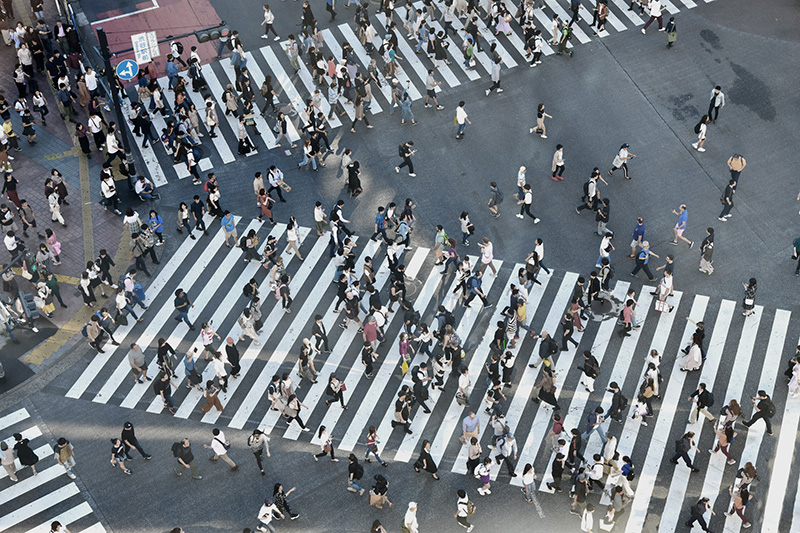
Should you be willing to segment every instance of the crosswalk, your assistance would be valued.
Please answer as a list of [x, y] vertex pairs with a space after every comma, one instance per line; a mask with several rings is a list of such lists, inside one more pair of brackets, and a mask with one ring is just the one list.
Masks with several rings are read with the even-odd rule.
[[[174, 399], [177, 417], [239, 429], [259, 428], [274, 436], [316, 444], [315, 433], [303, 433], [270, 408], [266, 390], [273, 376], [288, 373], [298, 386], [295, 392], [304, 406], [299, 415], [313, 429], [325, 424], [340, 451], [363, 450], [368, 427], [378, 427], [380, 454], [390, 462], [413, 462], [423, 439], [431, 441], [431, 454], [441, 468], [465, 475], [467, 448], [459, 443], [461, 421], [470, 409], [478, 414], [484, 447], [490, 440], [489, 415], [485, 413], [486, 364], [496, 322], [502, 319], [512, 284], [518, 284], [519, 264], [494, 259], [497, 276], [484, 269], [483, 288], [492, 307], [484, 308], [477, 299], [468, 310], [459, 305], [454, 274], [443, 276], [430, 249], [416, 248], [400, 253], [406, 268], [408, 300], [429, 325], [439, 304], [454, 312], [456, 331], [462, 340], [472, 384], [468, 408], [455, 401], [456, 383], [447, 372], [444, 392], [431, 390], [428, 415], [415, 406], [409, 434], [393, 430], [394, 401], [401, 387], [412, 384], [410, 374], [402, 375], [399, 343], [404, 327], [403, 309], [398, 306], [388, 315], [373, 379], [365, 379], [360, 354], [363, 340], [356, 323], [341, 331], [339, 314], [333, 312], [337, 298], [327, 236], [315, 238], [312, 228], [299, 228], [303, 261], [279, 247], [291, 279], [292, 313], [284, 313], [270, 288], [267, 271], [255, 263], [245, 263], [240, 248], [226, 249], [220, 228], [209, 217], [210, 236], [182, 243], [171, 260], [156, 273], [147, 289], [145, 321], [120, 327], [115, 334], [121, 347], [105, 346], [106, 354], [91, 353], [62, 393], [69, 397], [160, 414], [164, 408], [148, 384], [137, 384], [130, 375], [125, 346], [135, 342], [144, 348], [151, 376], [156, 375], [155, 340], [164, 337], [177, 351]], [[766, 436], [761, 422], [748, 429], [737, 423], [738, 436], [731, 449], [738, 465], [727, 467], [721, 454], [709, 455], [716, 437], [704, 418], [688, 424], [689, 394], [703, 381], [717, 395], [716, 412], [735, 397], [743, 404], [743, 420], [751, 416], [749, 397], [762, 388], [782, 406], [787, 392], [776, 373], [792, 350], [800, 326], [790, 310], [757, 307], [754, 316], [742, 318], [737, 302], [719, 296], [691, 295], [676, 290], [670, 300], [675, 312], [656, 312], [652, 288], [619, 280], [608, 294], [611, 312], [593, 314], [574, 338], [581, 345], [556, 354], [557, 395], [567, 431], [575, 426], [583, 432], [587, 414], [599, 404], [608, 410], [612, 397], [605, 387], [612, 381], [619, 383], [626, 398], [633, 399], [647, 367], [644, 357], [654, 349], [662, 355], [660, 398], [647, 427], [627, 415], [622, 424], [607, 421], [601, 428], [617, 436], [620, 456], [629, 455], [637, 466], [635, 495], [625, 516], [627, 532], [647, 530], [654, 515], [662, 515], [659, 531], [680, 529], [689, 505], [701, 495], [711, 497], [718, 515], [706, 518], [719, 529], [738, 531], [742, 521], [722, 513], [731, 502], [727, 492], [738, 468], [752, 460], [762, 480], [754, 489], [758, 500], [747, 509], [748, 516], [766, 531], [785, 531], [788, 523], [800, 528], [800, 504], [795, 499], [794, 439], [800, 420], [800, 402], [786, 398], [785, 411], [774, 418], [775, 437]], [[256, 344], [248, 340], [236, 343], [242, 355], [240, 375], [221, 396], [224, 411], [200, 412], [201, 392], [184, 388], [183, 355], [202, 346], [197, 332], [173, 320], [172, 292], [181, 286], [195, 304], [189, 316], [195, 324], [211, 321], [222, 340], [214, 347], [223, 351], [225, 337], [238, 338], [241, 331], [237, 320], [248, 301], [242, 294], [242, 286], [253, 276], [259, 282], [264, 326]], [[520, 330], [511, 388], [506, 388], [502, 409], [519, 445], [518, 470], [530, 462], [539, 474], [538, 490], [546, 497], [553, 453], [543, 445], [554, 412], [549, 405], [529, 401], [542, 369], [528, 366], [538, 358], [538, 341]], [[526, 325], [538, 333], [545, 330], [559, 340], [561, 319], [570, 302], [579, 273], [554, 271], [529, 291]], [[302, 338], [309, 338], [316, 314], [321, 315], [330, 340], [331, 353], [314, 357], [319, 380], [315, 385], [295, 377]], [[374, 285], [386, 299], [391, 273], [381, 243], [355, 236], [355, 273], [360, 274], [368, 256], [376, 272]], [[681, 372], [681, 351], [695, 328], [693, 321], [706, 321], [706, 359], [700, 372]], [[699, 448], [690, 454], [703, 473], [692, 475], [684, 465], [669, 465], [674, 440], [687, 431], [694, 431]], [[617, 313], [630, 288], [637, 291], [639, 328], [623, 339], [618, 338]], [[592, 394], [578, 385], [582, 352], [590, 349], [602, 366]], [[334, 373], [347, 384], [345, 412], [338, 404], [325, 407], [327, 378]], [[254, 220], [236, 219], [240, 234], [254, 228], [266, 242], [267, 233], [283, 242], [285, 226], [266, 227]], [[602, 450], [600, 436], [593, 432], [582, 453], [588, 458]], [[490, 475], [501, 482], [521, 486], [521, 477], [511, 478], [495, 464]], [[215, 378], [210, 365], [203, 370], [203, 380]], [[411, 367], [427, 357], [412, 355]]]
[[34, 476], [30, 468], [21, 466], [17, 458], [16, 464], [18, 481], [14, 483], [4, 468], [0, 473], [0, 532], [11, 531], [34, 533], [47, 533], [53, 521], [59, 521], [63, 526], [76, 533], [105, 533], [105, 529], [98, 519], [89, 503], [84, 499], [78, 486], [68, 477], [65, 469], [53, 459], [53, 443], [44, 435], [26, 408], [20, 408], [0, 417], [0, 432], [9, 448], [7, 453], [13, 450], [15, 440], [11, 435], [18, 433], [30, 441], [29, 445], [39, 459], [36, 465], [37, 475]]
[[[476, 51], [477, 69], [468, 69], [463, 62], [462, 43], [464, 23], [458, 18], [451, 23], [460, 35], [453, 37], [448, 33], [445, 39], [451, 64], [441, 61], [436, 62], [425, 53], [415, 53], [418, 41], [409, 39], [402, 29], [397, 32], [398, 52], [403, 59], [395, 76], [407, 90], [413, 102], [419, 100], [426, 94], [425, 85], [429, 69], [434, 69], [436, 78], [444, 83], [435, 89], [437, 93], [458, 90], [463, 83], [482, 79], [488, 84], [492, 61], [487, 51]], [[226, 114], [222, 97], [227, 85], [235, 82], [235, 71], [228, 59], [203, 66], [202, 74], [209, 85], [199, 93], [189, 90], [188, 97], [200, 113], [199, 133], [203, 134], [202, 145], [203, 156], [199, 162], [201, 172], [236, 160], [238, 141], [238, 118]], [[300, 69], [295, 76], [285, 49], [288, 40], [246, 52], [247, 67], [253, 81], [252, 88], [255, 94], [267, 76], [271, 76], [274, 88], [280, 95], [279, 104], [286, 114], [295, 117], [288, 121], [288, 137], [294, 143], [300, 138], [305, 101], [320, 88], [319, 106], [327, 116], [330, 110], [326, 85], [318, 88], [301, 55]], [[581, 18], [573, 25], [574, 38], [570, 46], [588, 44], [595, 37], [599, 39], [642, 26], [648, 17], [630, 9], [627, 0], [611, 0], [608, 4], [608, 22], [604, 31], [594, 34], [590, 26], [596, 0], [585, 0], [580, 11]], [[360, 71], [364, 73], [373, 57], [381, 69], [385, 61], [377, 54], [387, 21], [384, 12], [371, 14], [376, 31], [373, 54], [366, 52], [351, 22], [331, 26], [322, 30], [324, 44], [323, 57], [331, 55], [339, 61], [342, 57], [342, 43], [346, 41], [353, 49]], [[531, 58], [526, 58], [522, 29], [516, 17], [511, 23], [511, 34], [498, 34], [479, 16], [478, 27], [487, 50], [490, 45], [496, 45], [498, 54], [502, 57], [504, 70], [525, 66]], [[156, 186], [163, 186], [173, 179], [184, 179], [190, 176], [185, 164], [179, 161], [173, 165], [160, 165], [159, 161], [172, 156], [163, 144], [159, 142], [145, 148], [134, 142]], [[555, 54], [554, 47], [546, 42], [553, 37], [552, 19], [556, 14], [563, 20], [570, 20], [571, 16], [559, 0], [545, 0], [543, 8], [535, 10], [536, 26], [542, 30], [544, 57]], [[248, 129], [248, 135], [257, 147], [271, 150], [276, 147], [275, 133], [276, 117], [259, 113], [265, 102], [257, 93], [255, 120], [260, 139], [253, 139], [254, 132]], [[388, 80], [383, 80], [380, 87], [373, 86], [374, 99], [369, 112], [374, 115], [392, 107], [392, 97]], [[343, 97], [339, 98], [347, 118], [334, 117], [328, 122], [334, 134], [354, 120], [355, 112], [354, 106]], [[206, 96], [214, 102], [219, 119], [216, 138], [211, 138], [204, 123]], [[677, 0], [673, 3], [665, 0], [663, 4], [669, 14], [677, 13], [680, 8], [691, 9], [698, 6], [693, 0]], [[428, 21], [434, 31], [444, 30], [439, 18], [444, 8], [444, 2], [433, 2], [438, 20]], [[168, 89], [168, 79], [164, 76], [158, 80], [164, 92], [164, 100], [168, 107], [172, 107], [172, 94]], [[166, 125], [165, 117], [152, 113], [153, 125], [158, 136]], [[406, 14], [405, 7], [396, 7], [393, 19], [400, 29]], [[517, 7], [512, 0], [503, 0], [511, 14], [517, 13]], [[419, 0], [412, 5], [416, 8], [425, 8], [423, 1]], [[135, 91], [132, 87], [128, 93], [135, 99]]]

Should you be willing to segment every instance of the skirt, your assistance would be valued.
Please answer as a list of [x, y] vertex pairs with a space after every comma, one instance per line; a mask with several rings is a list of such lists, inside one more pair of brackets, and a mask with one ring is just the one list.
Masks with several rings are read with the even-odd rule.
[[325, 232], [327, 228], [327, 224], [323, 221], [315, 221], [315, 228], [318, 233], [323, 233]]

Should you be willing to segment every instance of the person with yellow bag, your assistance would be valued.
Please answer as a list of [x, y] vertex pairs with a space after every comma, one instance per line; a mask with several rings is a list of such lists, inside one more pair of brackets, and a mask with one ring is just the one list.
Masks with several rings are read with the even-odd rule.
[[405, 376], [409, 369], [409, 363], [411, 362], [412, 356], [415, 350], [411, 343], [408, 333], [404, 332], [400, 334], [399, 347], [399, 352], [402, 359], [401, 368], [402, 376]]

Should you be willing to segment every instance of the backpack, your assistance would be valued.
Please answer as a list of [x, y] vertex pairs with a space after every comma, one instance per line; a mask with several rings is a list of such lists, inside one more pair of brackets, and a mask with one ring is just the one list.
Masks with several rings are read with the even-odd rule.
[[583, 184], [583, 197], [584, 201], [589, 199], [589, 188], [591, 181], [592, 180], [590, 180]]
[[364, 467], [360, 463], [355, 465], [355, 471], [353, 474], [354, 479], [359, 480], [357, 479], [361, 479], [364, 473]]
[[628, 399], [620, 394], [620, 411], [624, 411], [627, 407], [629, 402]]
[[182, 55], [184, 51], [184, 47], [182, 43], [179, 41], [177, 41], [174, 43], [178, 53], [178, 55]]
[[503, 202], [504, 196], [502, 192], [498, 190], [495, 191], [496, 197], [496, 204], [499, 204]]
[[248, 284], [243, 287], [243, 295], [248, 298], [252, 296], [253, 292], [252, 285]]
[[180, 454], [180, 450], [182, 446], [181, 442], [174, 442], [171, 448], [174, 457], [180, 457], [181, 453]]
[[708, 393], [707, 403], [706, 407], [712, 407], [714, 404], [715, 399], [714, 398], [713, 393], [709, 391], [707, 391]]
[[683, 447], [683, 440], [682, 438], [675, 441], [675, 452], [679, 454], [681, 454], [684, 452]]
[[87, 329], [89, 325], [89, 323], [86, 323], [81, 329], [81, 333], [83, 337], [88, 337], [88, 334]]
[[451, 325], [451, 326], [455, 325], [455, 318], [453, 313], [449, 311], [445, 311], [444, 321], [445, 325]]
[[419, 380], [418, 371], [419, 373], [419, 365], [414, 365], [416, 366], [412, 367], [411, 372], [412, 382], [416, 384]]
[[695, 134], [699, 134], [701, 130], [702, 121], [699, 121], [694, 128], [694, 132]]
[[772, 418], [775, 415], [776, 411], [775, 405], [770, 401], [767, 407], [767, 414], [768, 418]]
[[470, 499], [467, 503], [467, 507], [466, 511], [468, 516], [472, 516], [475, 514], [477, 507]]
[[242, 236], [240, 239], [239, 243], [239, 247], [243, 250], [246, 250], [247, 248], [246, 244], [247, 238], [246, 236]]
[[409, 323], [412, 327], [418, 325], [421, 317], [419, 311], [411, 309], [405, 312], [404, 321]]
[[276, 300], [281, 300], [281, 288], [285, 286], [285, 284], [281, 283], [277, 285], [276, 284], [275, 292], [275, 296]]
[[404, 146], [403, 144], [400, 144], [398, 148], [398, 153], [399, 157], [405, 157], [405, 153]]

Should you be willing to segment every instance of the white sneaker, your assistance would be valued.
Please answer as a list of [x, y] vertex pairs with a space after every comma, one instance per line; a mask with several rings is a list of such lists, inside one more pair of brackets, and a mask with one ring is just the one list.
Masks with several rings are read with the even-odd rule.
[[540, 221], [540, 219], [536, 218], [534, 220], [534, 224], [538, 224]]
[[697, 150], [699, 152], [705, 152], [706, 150], [706, 149], [702, 147], [698, 147]]
[[280, 39], [279, 35], [278, 37], [277, 35], [273, 40], [275, 41], [279, 41]]
[[495, 91], [498, 93], [502, 93], [503, 91], [503, 89], [501, 88], [499, 88]]
[[491, 91], [492, 90], [487, 89], [485, 92], [486, 96], [488, 97]]
[[516, 214], [515, 216], [520, 219], [523, 219], [524, 218], [523, 215], [519, 214]]
[[533, 134], [532, 133], [534, 132], [534, 128], [530, 128], [529, 131], [529, 133]]
[[266, 40], [267, 38], [268, 40], [268, 36], [265, 34], [260, 36], [262, 37], [261, 38]]
[[692, 145], [696, 150], [698, 147], [698, 143], [692, 143]]
[[396, 173], [399, 173], [399, 169], [400, 171], [399, 167], [395, 167]]
[[642, 34], [646, 34], [646, 30], [644, 29], [642, 29], [641, 32]]
[[547, 136], [543, 134], [539, 136], [542, 137], [540, 138], [547, 139]]

